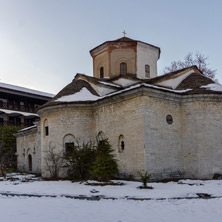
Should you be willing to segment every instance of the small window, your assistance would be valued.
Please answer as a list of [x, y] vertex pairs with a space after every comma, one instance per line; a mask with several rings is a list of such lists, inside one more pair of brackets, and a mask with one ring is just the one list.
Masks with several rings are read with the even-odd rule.
[[150, 67], [147, 63], [145, 66], [145, 77], [151, 78], [150, 77]]
[[66, 155], [71, 155], [73, 153], [74, 149], [74, 143], [72, 142], [68, 143], [65, 143], [65, 151]]
[[171, 115], [167, 115], [166, 118], [167, 123], [170, 125], [173, 123], [173, 117]]
[[122, 75], [127, 74], [127, 64], [124, 62], [123, 61], [120, 65], [120, 74], [124, 74]]
[[4, 126], [4, 119], [2, 118], [0, 118], [0, 126]]
[[48, 120], [46, 119], [45, 118], [43, 126], [44, 132], [44, 136], [48, 136], [49, 134]]
[[123, 152], [125, 148], [124, 136], [122, 135], [120, 135], [118, 141], [119, 152]]
[[102, 66], [100, 69], [100, 78], [103, 79], [104, 77], [104, 68]]
[[45, 126], [45, 136], [48, 136], [49, 134], [49, 130], [48, 126]]
[[120, 145], [122, 150], [124, 150], [125, 146], [124, 140], [123, 142], [122, 140]]

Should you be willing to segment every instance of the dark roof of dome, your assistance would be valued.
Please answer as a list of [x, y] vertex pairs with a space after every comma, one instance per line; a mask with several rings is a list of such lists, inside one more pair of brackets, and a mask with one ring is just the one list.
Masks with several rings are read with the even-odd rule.
[[186, 92], [186, 94], [213, 94], [218, 93], [216, 94], [221, 94], [222, 92], [214, 91], [201, 87], [204, 86], [214, 83], [215, 83], [213, 80], [201, 74], [196, 73], [192, 73], [186, 78], [182, 81], [176, 89], [176, 90], [180, 90], [193, 89], [190, 91]]
[[115, 40], [113, 40], [107, 41], [97, 46], [91, 50], [90, 49], [90, 54], [96, 49], [105, 44], [107, 44], [115, 42], [139, 42], [150, 46], [158, 49], [159, 51], [159, 55], [161, 51], [159, 47], [153, 45], [142, 41], [136, 40], [126, 37], [122, 37], [120, 38], [119, 38]]
[[116, 42], [125, 42], [136, 41], [136, 40], [126, 37], [122, 37], [113, 41]]
[[[87, 100], [80, 100], [64, 102], [64, 100], [57, 100], [60, 98], [66, 96], [73, 95], [79, 92], [84, 88], [86, 88], [93, 95], [101, 98], [102, 99], [106, 98], [106, 96], [110, 97], [115, 95], [116, 93], [120, 93], [140, 87], [144, 87], [152, 88], [163, 91], [167, 91], [173, 93], [178, 93], [182, 95], [201, 94], [222, 94], [222, 90], [215, 90], [211, 87], [217, 85], [213, 80], [205, 76], [200, 72], [196, 66], [193, 66], [186, 68], [169, 73], [152, 79], [146, 80], [141, 80], [136, 78], [132, 76], [126, 76], [127, 79], [140, 80], [125, 87], [116, 85], [115, 82], [118, 78], [125, 78], [125, 76], [121, 76], [108, 80], [103, 80], [81, 74], [77, 74], [73, 81], [65, 87], [54, 97], [38, 109], [40, 110], [43, 108], [54, 105], [66, 104], [71, 102], [76, 103], [90, 103], [95, 102], [91, 99]], [[179, 84], [175, 89], [169, 88], [165, 86], [160, 84], [163, 81], [167, 81], [171, 79], [177, 78], [179, 76], [185, 72], [185, 73], [192, 72], [192, 73], [179, 83]], [[90, 83], [97, 85], [114, 89], [113, 93], [108, 93], [103, 96], [99, 95], [96, 91], [91, 85]]]
[[84, 87], [88, 89], [93, 95], [98, 96], [99, 96], [96, 92], [91, 86], [89, 83], [83, 80], [79, 79], [74, 79], [71, 83], [66, 86], [55, 96], [42, 106], [38, 109], [44, 108], [44, 107], [53, 105], [58, 104], [62, 104], [67, 102], [58, 102], [54, 100], [56, 100], [61, 97], [70, 95], [74, 94], [78, 92]]
[[195, 64], [194, 66], [192, 66], [181, 69], [171, 72], [165, 74], [160, 76], [155, 77], [151, 79], [146, 80], [144, 81], [150, 84], [154, 84], [158, 82], [163, 81], [169, 78], [181, 73], [185, 71], [188, 71], [190, 69], [195, 69], [197, 73], [198, 71], [200, 75], [201, 72]]

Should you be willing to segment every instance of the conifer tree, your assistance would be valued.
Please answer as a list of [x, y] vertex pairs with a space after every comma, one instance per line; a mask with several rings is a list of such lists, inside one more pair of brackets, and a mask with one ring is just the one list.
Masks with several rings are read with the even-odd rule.
[[118, 174], [118, 167], [116, 159], [114, 158], [113, 151], [110, 144], [109, 144], [107, 139], [106, 139], [98, 142], [96, 159], [91, 168], [90, 173], [93, 178], [98, 180], [101, 181], [107, 181], [111, 179], [114, 176]]

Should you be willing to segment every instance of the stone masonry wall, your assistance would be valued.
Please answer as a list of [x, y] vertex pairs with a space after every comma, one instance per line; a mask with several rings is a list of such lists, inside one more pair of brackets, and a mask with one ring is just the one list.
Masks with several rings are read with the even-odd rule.
[[[40, 145], [40, 135], [39, 126], [38, 129], [35, 129], [28, 132], [18, 133], [20, 134], [16, 137], [17, 149], [17, 167], [19, 171], [23, 172], [27, 172], [40, 173], [41, 171], [41, 158], [40, 152], [41, 154]], [[28, 156], [31, 155], [32, 159], [32, 170], [30, 171], [29, 161]]]
[[[181, 167], [182, 156], [181, 129], [181, 112], [180, 103], [172, 99], [165, 99], [156, 97], [151, 97], [147, 94], [144, 98], [144, 112], [145, 134], [146, 163], [146, 169], [150, 175], [151, 174], [154, 179], [159, 179], [171, 177], [179, 177], [183, 176], [183, 171]], [[172, 124], [168, 124], [166, 120], [167, 115], [171, 115], [173, 119]]]
[[186, 172], [186, 176], [190, 178], [210, 179], [217, 173], [222, 174], [222, 139], [221, 135], [222, 129], [222, 103], [221, 99], [212, 101], [202, 98], [204, 99], [198, 100], [193, 99], [190, 101], [183, 102], [182, 128], [183, 132], [183, 157], [184, 171]]
[[[92, 110], [88, 109], [76, 108], [72, 106], [61, 106], [57, 107], [54, 107], [50, 112], [46, 112], [41, 115], [41, 143], [42, 151], [41, 155], [42, 163], [42, 177], [50, 177], [49, 170], [46, 165], [47, 152], [50, 148], [54, 148], [54, 152], [62, 154], [65, 148], [64, 145], [64, 136], [72, 134], [75, 138], [77, 142], [77, 139], [81, 145], [83, 141], [85, 142], [90, 141], [93, 137], [93, 114]], [[44, 122], [46, 119], [48, 120], [49, 134], [48, 136], [44, 135]], [[61, 169], [60, 174], [61, 177], [65, 176], [65, 169]]]
[[[145, 169], [145, 161], [144, 138], [144, 129], [143, 106], [143, 100], [142, 96], [141, 96], [124, 99], [111, 103], [100, 105], [95, 111], [96, 135], [101, 131], [105, 134], [114, 150], [116, 157], [118, 161], [120, 176], [131, 176], [138, 177], [137, 171]], [[123, 151], [119, 143], [119, 138], [122, 134], [125, 146]]]
[[[93, 105], [80, 105], [74, 104], [49, 107], [41, 111], [41, 119], [42, 175], [45, 177], [49, 176], [44, 160], [46, 156], [46, 151], [50, 146], [54, 147], [57, 152], [64, 151], [64, 137], [71, 134], [82, 143], [82, 141], [94, 141], [98, 134], [102, 132], [108, 139], [113, 149], [118, 161], [120, 175], [128, 177], [131, 176], [137, 177], [137, 171], [145, 169], [152, 175], [153, 179], [176, 178], [198, 178], [211, 179], [215, 173], [222, 174], [222, 139], [221, 135], [222, 127], [222, 100], [219, 95], [211, 99], [209, 95], [205, 96], [182, 96], [150, 89], [143, 89], [134, 93], [130, 92], [98, 102]], [[44, 122], [46, 118], [48, 122], [49, 132], [48, 136], [44, 136]], [[166, 118], [169, 114], [172, 118], [172, 123], [167, 122]], [[120, 144], [120, 137], [124, 144], [124, 150]], [[65, 174], [61, 170], [61, 177]]]

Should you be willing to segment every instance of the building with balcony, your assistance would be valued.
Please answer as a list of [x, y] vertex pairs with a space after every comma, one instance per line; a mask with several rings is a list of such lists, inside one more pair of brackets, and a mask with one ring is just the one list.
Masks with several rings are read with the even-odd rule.
[[8, 84], [4, 83], [0, 83], [0, 126], [7, 126], [9, 125], [21, 127], [28, 127], [32, 125], [34, 121], [39, 120], [39, 116], [36, 113], [37, 108], [38, 108], [45, 103], [51, 98], [53, 97], [53, 94], [43, 92], [26, 88]]

